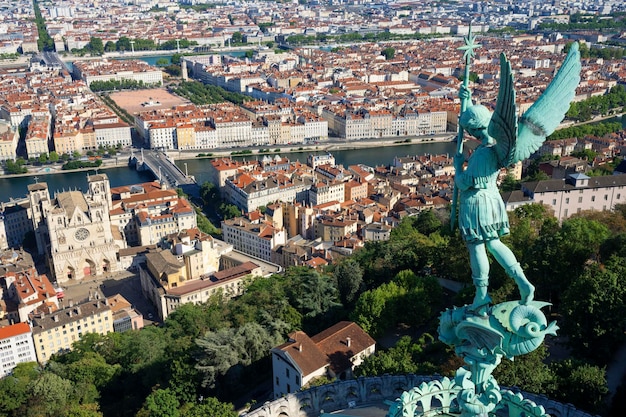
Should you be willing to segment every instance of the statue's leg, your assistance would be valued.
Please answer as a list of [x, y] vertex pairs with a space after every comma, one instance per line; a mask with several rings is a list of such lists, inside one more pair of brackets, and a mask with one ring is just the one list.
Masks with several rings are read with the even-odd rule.
[[535, 288], [527, 279], [520, 265], [512, 251], [498, 239], [487, 241], [487, 248], [497, 261], [505, 270], [508, 275], [514, 280], [517, 285], [520, 292], [521, 300], [522, 304], [527, 304], [534, 299], [534, 294]]
[[484, 242], [467, 242], [467, 246], [469, 251], [471, 269], [473, 282], [476, 290], [473, 302], [469, 309], [481, 315], [486, 315], [486, 308], [491, 301], [491, 299], [488, 294], [489, 272], [489, 262]]

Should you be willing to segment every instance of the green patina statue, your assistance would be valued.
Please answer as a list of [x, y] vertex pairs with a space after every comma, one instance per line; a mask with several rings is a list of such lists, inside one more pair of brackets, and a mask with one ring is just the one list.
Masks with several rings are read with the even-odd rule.
[[[555, 335], [558, 328], [555, 322], [549, 323], [541, 310], [550, 303], [534, 301], [534, 289], [511, 250], [499, 238], [509, 233], [509, 222], [505, 207], [497, 186], [497, 178], [500, 170], [527, 158], [536, 151], [561, 122], [575, 94], [575, 90], [580, 80], [580, 55], [577, 44], [573, 44], [562, 66], [542, 96], [518, 119], [511, 65], [505, 56], [501, 55], [500, 85], [495, 110], [493, 114], [483, 105], [471, 105], [471, 94], [468, 87], [469, 65], [476, 45], [470, 31], [461, 50], [465, 50], [465, 79], [460, 90], [461, 106], [457, 154], [454, 159], [456, 171], [451, 223], [454, 228], [458, 208], [458, 226], [469, 251], [472, 276], [476, 291], [472, 304], [442, 312], [439, 327], [439, 338], [454, 348], [466, 365], [457, 370], [453, 384], [416, 387], [404, 393], [390, 408], [387, 417], [412, 417], [420, 415], [453, 415], [463, 417], [489, 417], [500, 408], [509, 406], [503, 400], [510, 392], [501, 390], [492, 373], [504, 356], [510, 359], [534, 351], [548, 334]], [[518, 285], [521, 299], [492, 306], [488, 293], [489, 267], [488, 251]], [[463, 137], [466, 132], [482, 142], [471, 155], [464, 170], [465, 160], [462, 150]], [[509, 415], [547, 416], [543, 408], [532, 403], [528, 408], [509, 409]], [[426, 401], [436, 394], [442, 403], [438, 413]], [[521, 394], [515, 394], [519, 404], [523, 403]]]
[[[455, 185], [460, 194], [458, 220], [460, 232], [468, 247], [473, 281], [476, 288], [476, 293], [470, 309], [482, 315], [491, 301], [488, 295], [489, 267], [488, 250], [516, 283], [520, 292], [522, 305], [534, 300], [534, 288], [528, 280], [511, 250], [500, 241], [500, 237], [509, 233], [508, 217], [496, 183], [501, 168], [509, 166], [527, 158], [541, 146], [547, 136], [551, 134], [563, 119], [580, 80], [580, 56], [577, 44], [573, 44], [567, 57], [556, 76], [543, 94], [518, 121], [511, 65], [503, 53], [500, 59], [501, 67], [499, 93], [494, 115], [483, 105], [469, 105], [460, 117], [460, 128], [482, 142], [470, 157], [465, 170], [463, 170], [464, 158], [462, 153], [456, 153], [454, 161], [456, 170]], [[470, 92], [465, 82], [460, 91], [461, 102], [470, 102]]]

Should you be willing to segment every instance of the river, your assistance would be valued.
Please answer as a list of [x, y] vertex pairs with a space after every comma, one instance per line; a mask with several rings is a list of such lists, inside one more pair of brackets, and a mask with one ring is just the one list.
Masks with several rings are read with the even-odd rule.
[[[337, 164], [347, 166], [360, 163], [371, 166], [391, 164], [395, 156], [401, 156], [423, 154], [453, 154], [456, 145], [451, 142], [430, 142], [425, 143], [383, 147], [333, 151]], [[95, 174], [95, 171], [70, 172], [58, 174], [41, 174], [36, 177], [30, 176], [6, 178], [0, 178], [0, 201], [8, 201], [11, 197], [19, 198], [27, 195], [27, 186], [37, 181], [47, 183], [51, 194], [57, 191], [73, 189], [87, 190], [86, 174]], [[154, 178], [149, 172], [138, 172], [131, 168], [124, 166], [98, 171], [101, 173], [106, 173], [112, 187], [133, 184], [150, 181]], [[186, 162], [189, 175], [194, 175], [199, 184], [209, 180], [208, 173], [206, 169], [207, 159], [176, 160], [177, 165], [184, 171]], [[283, 154], [293, 161], [297, 160], [305, 164], [309, 152]], [[249, 156], [246, 158], [259, 158], [263, 156]]]
[[[452, 155], [455, 151], [456, 144], [453, 142], [428, 142], [426, 143], [412, 144], [393, 146], [384, 146], [373, 148], [368, 148], [332, 151], [336, 164], [340, 164], [347, 168], [349, 165], [362, 164], [370, 166], [391, 165], [395, 156], [399, 156], [433, 154], [448, 154]], [[210, 179], [206, 169], [207, 159], [193, 159], [191, 160], [179, 160], [175, 162], [181, 169], [184, 173], [186, 162], [189, 175], [195, 175], [196, 181], [200, 184]], [[303, 152], [283, 154], [292, 161], [298, 160], [302, 163], [306, 163], [306, 159], [311, 152]], [[249, 155], [245, 158], [262, 158], [262, 155]]]

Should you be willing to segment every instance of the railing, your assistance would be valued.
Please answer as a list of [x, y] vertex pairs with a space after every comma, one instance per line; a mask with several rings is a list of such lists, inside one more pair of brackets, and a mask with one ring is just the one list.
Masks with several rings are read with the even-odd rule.
[[[387, 375], [380, 377], [359, 378], [316, 387], [288, 395], [279, 399], [266, 403], [261, 406], [241, 415], [247, 417], [318, 417], [323, 413], [327, 413], [370, 405], [390, 404], [389, 416], [395, 416], [393, 405], [402, 402], [405, 409], [411, 409], [414, 416], [424, 416], [453, 415], [458, 408], [456, 398], [460, 388], [451, 380], [437, 376], [419, 376], [415, 375], [393, 376]], [[497, 415], [509, 417], [539, 417], [549, 415], [553, 417], [592, 417], [592, 415], [576, 409], [573, 405], [556, 402], [544, 396], [526, 393], [516, 390], [502, 389], [502, 400], [498, 407]]]

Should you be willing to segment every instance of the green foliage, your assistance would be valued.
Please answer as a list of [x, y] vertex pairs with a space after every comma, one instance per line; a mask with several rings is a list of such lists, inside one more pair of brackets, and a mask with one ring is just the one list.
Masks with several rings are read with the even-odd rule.
[[183, 409], [181, 412], [181, 417], [205, 417], [209, 416], [214, 417], [237, 417], [237, 412], [235, 412], [232, 404], [228, 403], [224, 403], [213, 397], [205, 398], [201, 403], [195, 403], [187, 408]]
[[[567, 117], [581, 121], [586, 121], [590, 120], [595, 116], [604, 116], [622, 111], [624, 106], [626, 106], [626, 88], [621, 85], [616, 85], [610, 89], [608, 93], [602, 96], [594, 96], [582, 101], [571, 103], [570, 107], [566, 115]], [[600, 123], [595, 128], [599, 136], [608, 133], [613, 133], [606, 130], [614, 129], [621, 130], [617, 127], [615, 122]], [[571, 127], [563, 130], [576, 133], [576, 137], [580, 137], [581, 132], [585, 132], [589, 130], [584, 124], [579, 126]], [[574, 136], [562, 136], [566, 133], [561, 133], [557, 131], [547, 139], [560, 139]]]
[[398, 273], [392, 282], [385, 283], [372, 290], [365, 291], [359, 298], [351, 315], [351, 319], [359, 324], [363, 329], [374, 337], [380, 337], [384, 331], [401, 322], [414, 326], [422, 325], [429, 319], [434, 312], [433, 307], [438, 306], [442, 295], [441, 289], [436, 279], [431, 276], [427, 277], [420, 277], [408, 269]]
[[180, 417], [179, 407], [180, 405], [175, 395], [168, 389], [157, 389], [148, 396], [142, 409], [137, 413], [137, 417]]
[[90, 83], [90, 89], [95, 92], [112, 91], [119, 90], [132, 89], [130, 90], [152, 88], [156, 85], [151, 83], [146, 84], [141, 80], [124, 79], [120, 80], [113, 80], [101, 81], [97, 80]]
[[101, 38], [95, 37], [92, 36], [88, 45], [87, 44], [87, 49], [91, 50], [92, 55], [102, 55], [104, 52], [104, 46], [103, 42]]
[[526, 391], [539, 394], [554, 392], [556, 385], [556, 377], [550, 367], [543, 362], [548, 356], [548, 352], [545, 345], [541, 345], [534, 351], [530, 353], [516, 357], [513, 361], [507, 359], [503, 359], [494, 372], [494, 376], [501, 386], [513, 386], [518, 387]]
[[385, 58], [387, 60], [393, 59], [395, 55], [395, 48], [391, 47], [387, 47], [382, 50], [381, 53]]
[[446, 356], [446, 347], [443, 343], [436, 341], [434, 337], [425, 332], [418, 340], [412, 340], [410, 336], [404, 336], [398, 340], [395, 346], [387, 350], [379, 350], [373, 355], [366, 358], [355, 370], [355, 376], [380, 376], [386, 374], [398, 375], [405, 374], [430, 374], [437, 373], [441, 370], [431, 361], [439, 359], [441, 355]]
[[626, 325], [626, 258], [614, 256], [604, 265], [595, 264], [590, 266], [581, 274], [575, 277], [570, 285], [566, 288], [563, 296], [562, 307], [564, 318], [561, 325], [564, 334], [568, 336], [570, 347], [575, 354], [599, 364], [606, 364], [614, 352], [626, 339], [624, 332]]
[[239, 93], [229, 92], [217, 86], [207, 85], [197, 81], [182, 81], [177, 87], [173, 87], [172, 90], [175, 94], [179, 95], [188, 99], [197, 105], [203, 105], [207, 104], [220, 103], [225, 101], [229, 101], [236, 104], [241, 104], [248, 99], [245, 95]]
[[604, 399], [608, 392], [605, 369], [575, 360], [568, 359], [551, 365], [557, 380], [557, 386], [555, 391], [550, 393], [551, 398], [565, 402], [571, 402], [578, 408], [594, 413], [598, 413], [604, 409]]
[[336, 265], [333, 275], [335, 280], [341, 301], [344, 305], [349, 305], [353, 303], [360, 292], [363, 282], [363, 272], [359, 264], [353, 259], [347, 258]]
[[182, 74], [182, 70], [180, 66], [178, 65], [171, 64], [164, 67], [164, 71], [168, 74], [175, 77], [180, 77]]
[[57, 152], [55, 151], [51, 151], [48, 158], [51, 163], [55, 163], [59, 161], [60, 158]]
[[315, 333], [322, 330], [330, 324], [334, 324], [335, 319], [334, 314], [334, 309], [340, 306], [338, 299], [337, 289], [334, 282], [330, 277], [321, 274], [315, 270], [308, 267], [291, 267], [285, 273], [285, 292], [291, 304], [303, 318], [307, 327]]
[[[626, 29], [626, 21], [624, 13], [612, 13], [609, 19], [604, 18], [604, 15], [597, 15], [583, 14], [581, 11], [570, 15], [570, 23], [542, 23], [537, 27], [541, 30], [560, 31], [558, 32], [584, 29], [582, 30], [620, 29]], [[586, 49], [586, 43], [581, 43], [581, 51], [584, 44]], [[587, 58], [589, 55], [585, 54]]]
[[64, 164], [61, 169], [64, 170], [68, 170], [86, 168], [96, 168], [102, 165], [102, 159], [98, 159], [94, 161], [84, 161], [78, 160], [70, 161]]
[[[186, 49], [199, 44], [195, 41], [190, 41], [186, 39], [178, 39], [178, 44], [176, 40], [169, 40], [162, 43], [158, 46], [158, 49], [163, 50], [176, 50], [179, 48]], [[172, 58], [172, 62], [174, 62], [173, 60]]]
[[4, 169], [7, 174], [22, 174], [28, 172], [28, 168], [24, 166], [25, 162], [21, 157], [16, 161], [11, 160], [13, 159], [9, 159], [4, 162]]
[[223, 219], [232, 219], [232, 218], [240, 216], [242, 214], [239, 208], [236, 206], [232, 204], [225, 203], [221, 203], [218, 209]]
[[249, 382], [242, 379], [244, 367], [252, 365], [262, 359], [267, 357], [269, 350], [281, 342], [281, 336], [257, 323], [249, 322], [238, 328], [223, 328], [214, 332], [210, 331], [195, 341], [200, 349], [197, 367], [203, 375], [203, 386], [215, 389], [218, 384], [221, 391], [231, 391], [235, 388]]

